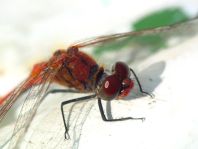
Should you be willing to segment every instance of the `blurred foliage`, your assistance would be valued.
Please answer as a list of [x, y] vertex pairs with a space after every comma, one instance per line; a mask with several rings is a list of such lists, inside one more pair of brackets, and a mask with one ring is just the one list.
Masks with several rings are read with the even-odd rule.
[[[141, 18], [131, 25], [131, 28], [135, 31], [137, 31], [145, 29], [158, 27], [163, 26], [170, 25], [187, 20], [189, 19], [188, 15], [181, 9], [183, 8], [175, 7], [170, 7], [172, 8], [168, 8], [158, 11], [156, 11]], [[125, 47], [130, 46], [130, 43], [136, 43], [136, 45], [146, 46], [150, 47], [147, 49], [151, 51], [149, 52], [155, 52], [164, 47], [166, 47], [166, 40], [161, 37], [157, 35], [151, 35], [147, 36], [143, 36], [135, 37], [132, 38], [130, 37], [119, 40], [115, 42], [112, 42], [99, 45], [94, 48], [94, 53], [97, 57], [98, 56], [108, 51], [115, 51], [120, 50]]]

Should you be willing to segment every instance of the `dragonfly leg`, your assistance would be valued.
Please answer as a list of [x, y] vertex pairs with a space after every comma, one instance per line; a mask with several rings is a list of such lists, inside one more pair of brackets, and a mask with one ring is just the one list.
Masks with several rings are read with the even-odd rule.
[[68, 126], [67, 126], [64, 114], [64, 109], [63, 111], [64, 106], [70, 103], [81, 101], [90, 99], [96, 97], [95, 93], [94, 95], [85, 96], [83, 97], [77, 98], [62, 102], [61, 105], [61, 112], [62, 116], [65, 129], [65, 139], [70, 139], [68, 132], [69, 130]]
[[53, 89], [51, 90], [50, 90], [44, 95], [43, 99], [44, 99], [50, 94], [63, 93], [82, 93], [78, 91], [73, 89]]
[[104, 112], [101, 100], [102, 99], [98, 98], [98, 104], [101, 116], [104, 121], [109, 122], [121, 121], [128, 120], [140, 120], [144, 121], [146, 119], [143, 117], [140, 118], [126, 117], [114, 119], [107, 119], [104, 113]]
[[82, 93], [77, 90], [71, 89], [53, 89], [49, 91], [48, 91], [46, 95], [50, 94], [61, 93]]
[[137, 76], [132, 68], [130, 68], [130, 70], [133, 74], [135, 78], [136, 79], [141, 93], [148, 95], [152, 98], [154, 98], [154, 94], [146, 92], [143, 90], [139, 80]]

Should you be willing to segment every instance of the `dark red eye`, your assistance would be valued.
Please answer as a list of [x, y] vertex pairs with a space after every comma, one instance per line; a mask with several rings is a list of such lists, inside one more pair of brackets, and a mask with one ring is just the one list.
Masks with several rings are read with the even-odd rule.
[[116, 62], [112, 69], [113, 73], [114, 71], [115, 73], [119, 78], [121, 80], [126, 79], [124, 78], [129, 78], [130, 76], [130, 69], [129, 68], [125, 63], [121, 62]]
[[119, 97], [122, 98], [128, 95], [133, 87], [134, 87], [134, 83], [133, 80], [126, 78], [128, 79], [124, 79], [122, 83], [122, 88], [120, 92]]
[[107, 77], [106, 78], [103, 83], [100, 94], [103, 99], [110, 100], [116, 97], [119, 93], [122, 86], [122, 83], [121, 82], [117, 77], [114, 73], [114, 75], [111, 75]]

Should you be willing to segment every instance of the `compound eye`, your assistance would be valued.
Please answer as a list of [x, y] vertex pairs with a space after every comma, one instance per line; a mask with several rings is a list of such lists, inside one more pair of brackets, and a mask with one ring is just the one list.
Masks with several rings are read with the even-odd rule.
[[119, 97], [123, 98], [124, 97], [128, 95], [133, 87], [134, 87], [134, 83], [133, 80], [126, 78], [128, 79], [124, 79], [122, 83], [122, 88], [120, 92]]
[[101, 94], [103, 98], [103, 99], [110, 100], [116, 97], [119, 93], [122, 86], [122, 84], [120, 80], [119, 80], [115, 74], [113, 75], [111, 75], [107, 77], [106, 78], [103, 83], [102, 87], [102, 91]]
[[112, 72], [116, 74], [119, 78], [121, 80], [126, 79], [124, 78], [129, 78], [130, 76], [130, 70], [128, 66], [129, 65], [127, 65], [123, 62], [116, 62], [114, 66], [112, 68]]
[[124, 88], [124, 89], [129, 87], [131, 84], [131, 79], [124, 79], [122, 82], [122, 88]]

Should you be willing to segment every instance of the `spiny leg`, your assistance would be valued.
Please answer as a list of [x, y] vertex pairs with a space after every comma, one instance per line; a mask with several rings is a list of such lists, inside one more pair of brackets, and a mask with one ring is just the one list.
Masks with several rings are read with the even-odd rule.
[[68, 133], [69, 130], [67, 126], [65, 118], [64, 113], [63, 107], [68, 104], [71, 103], [81, 101], [90, 99], [96, 97], [95, 93], [94, 95], [85, 96], [83, 97], [77, 98], [62, 102], [61, 105], [61, 112], [62, 116], [65, 129], [65, 139], [69, 139], [70, 137]]
[[128, 117], [113, 119], [107, 119], [104, 113], [104, 112], [101, 100], [102, 99], [98, 98], [98, 104], [101, 116], [104, 121], [109, 122], [121, 121], [128, 120], [140, 120], [144, 121], [146, 119], [144, 117], [138, 118]]
[[137, 76], [131, 67], [130, 70], [133, 74], [135, 78], [136, 79], [141, 93], [148, 95], [152, 98], [154, 98], [154, 94], [146, 92], [143, 90], [139, 80]]

